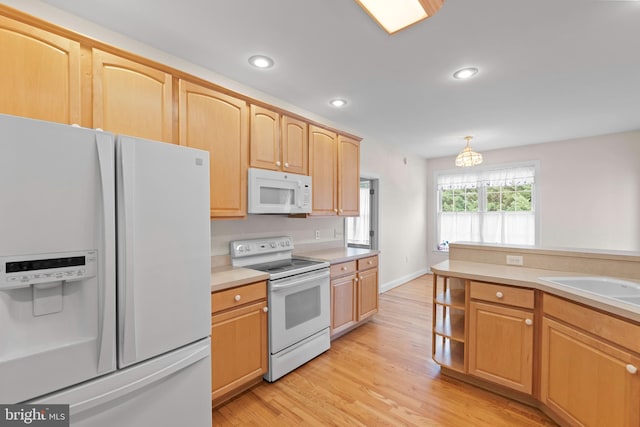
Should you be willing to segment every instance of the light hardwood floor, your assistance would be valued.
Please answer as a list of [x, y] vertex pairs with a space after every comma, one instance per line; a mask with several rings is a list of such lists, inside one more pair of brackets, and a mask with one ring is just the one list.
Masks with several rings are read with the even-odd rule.
[[432, 276], [426, 275], [380, 295], [380, 311], [370, 322], [334, 341], [330, 350], [274, 383], [264, 382], [213, 411], [213, 426], [408, 426], [471, 426], [476, 427], [553, 426], [557, 425], [538, 410], [491, 393], [440, 374], [438, 366], [431, 360], [431, 310]]

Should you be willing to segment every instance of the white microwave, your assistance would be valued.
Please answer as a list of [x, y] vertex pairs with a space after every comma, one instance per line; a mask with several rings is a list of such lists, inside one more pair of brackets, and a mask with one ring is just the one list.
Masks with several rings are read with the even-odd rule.
[[248, 168], [248, 214], [291, 214], [310, 213], [312, 206], [312, 181], [311, 176], [260, 169]]

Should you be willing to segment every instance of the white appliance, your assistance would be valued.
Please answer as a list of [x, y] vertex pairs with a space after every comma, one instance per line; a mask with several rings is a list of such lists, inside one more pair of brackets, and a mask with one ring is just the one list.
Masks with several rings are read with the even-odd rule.
[[330, 280], [329, 263], [292, 257], [293, 243], [291, 237], [274, 237], [270, 238], [232, 241], [229, 246], [233, 266], [249, 268], [269, 273], [268, 289], [269, 321], [269, 369], [264, 378], [268, 381], [273, 382], [322, 353], [330, 348]]
[[0, 403], [69, 404], [72, 427], [142, 426], [211, 425], [209, 163], [208, 152], [122, 136], [116, 139], [109, 133], [0, 114], [0, 200], [0, 380]]
[[248, 173], [248, 214], [291, 214], [310, 213], [312, 206], [312, 180], [310, 176], [261, 169], [249, 168]]

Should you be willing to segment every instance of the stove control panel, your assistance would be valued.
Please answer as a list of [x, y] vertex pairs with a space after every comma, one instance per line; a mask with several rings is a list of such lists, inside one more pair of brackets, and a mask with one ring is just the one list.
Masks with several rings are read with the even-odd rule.
[[278, 252], [291, 252], [294, 248], [292, 237], [285, 236], [275, 237], [257, 239], [230, 241], [230, 255], [232, 259], [237, 258], [267, 254]]

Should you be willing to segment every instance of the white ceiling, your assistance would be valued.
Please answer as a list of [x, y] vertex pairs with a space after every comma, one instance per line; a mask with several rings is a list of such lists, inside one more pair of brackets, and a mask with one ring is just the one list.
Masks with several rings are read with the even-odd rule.
[[[204, 67], [314, 113], [359, 136], [393, 144], [427, 158], [456, 154], [464, 145], [464, 135], [474, 135], [473, 147], [478, 151], [640, 129], [640, 0], [447, 0], [437, 15], [389, 37], [353, 0], [83, 0], [43, 0], [49, 4]], [[247, 65], [248, 56], [263, 53], [275, 59], [275, 68], [260, 71]], [[466, 66], [478, 67], [481, 73], [468, 81], [453, 80], [453, 71]], [[328, 101], [336, 96], [348, 99], [348, 107], [339, 110], [329, 106]]]

